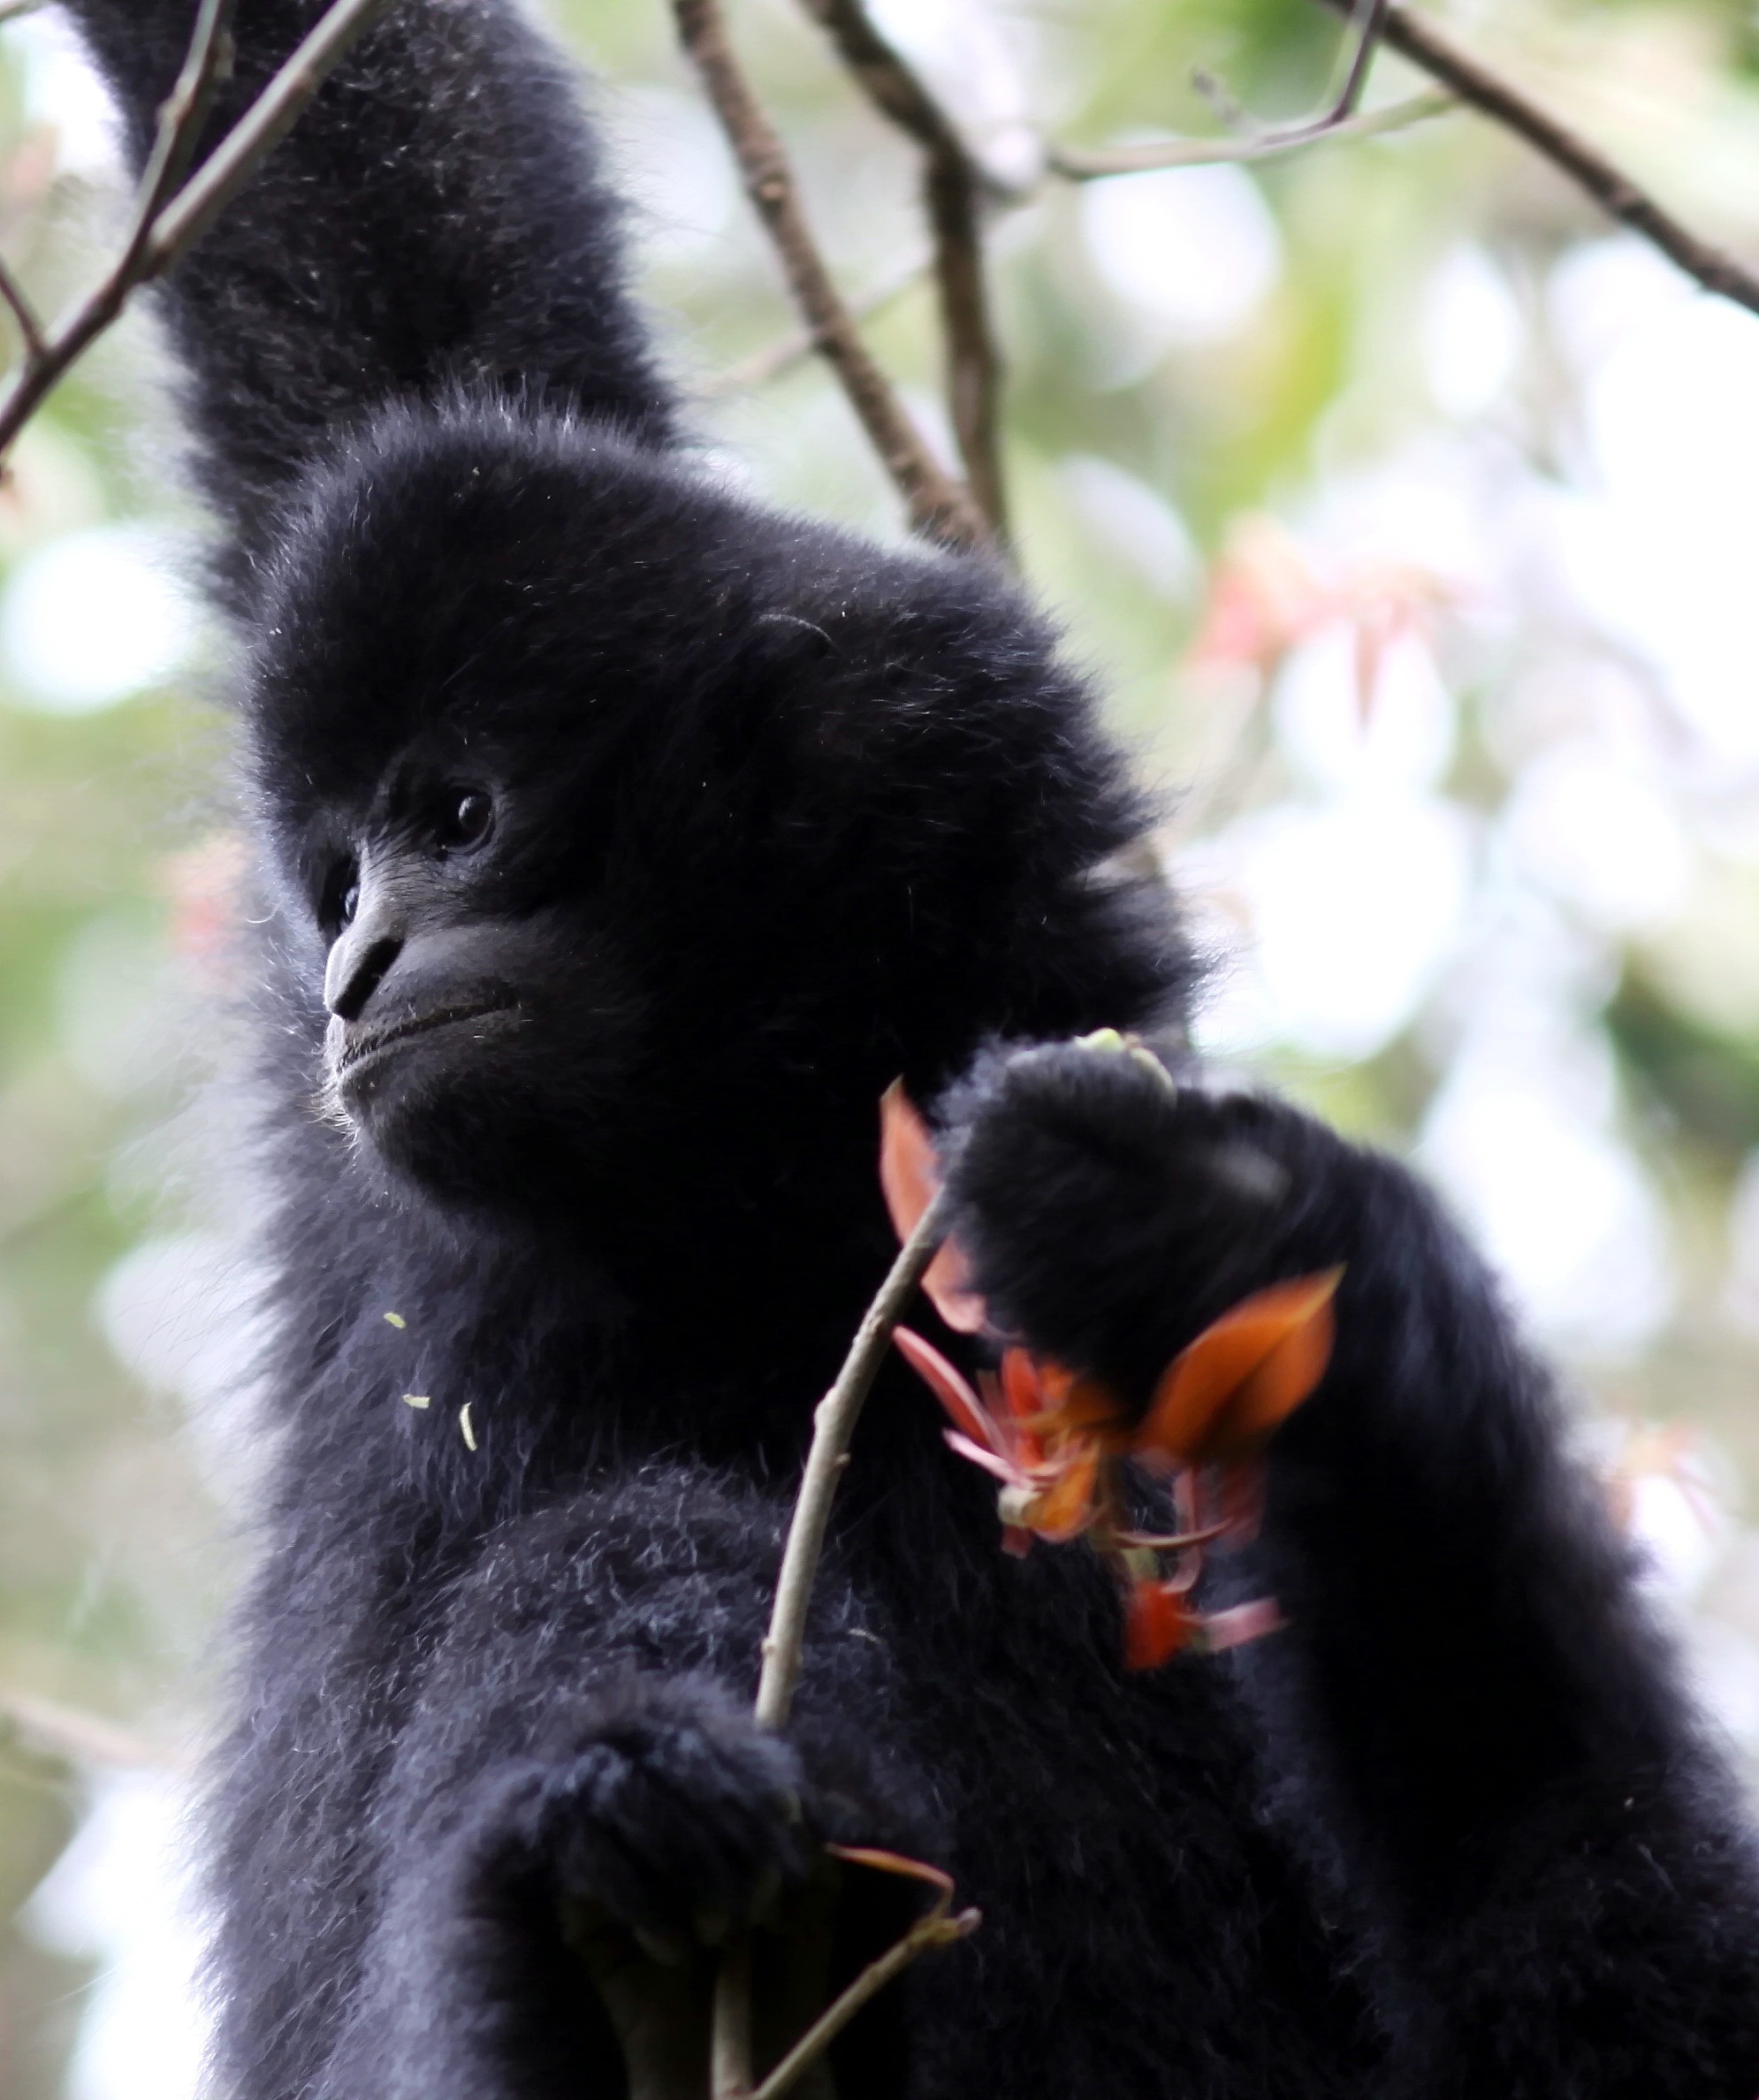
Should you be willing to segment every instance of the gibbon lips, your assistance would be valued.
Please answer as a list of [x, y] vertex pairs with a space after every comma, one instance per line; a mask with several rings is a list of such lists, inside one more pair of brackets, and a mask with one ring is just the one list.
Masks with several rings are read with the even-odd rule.
[[333, 1073], [339, 1080], [372, 1059], [409, 1039], [454, 1024], [517, 1012], [518, 1001], [508, 995], [465, 1003], [449, 1003], [366, 1029], [351, 1023], [334, 1031], [342, 1039], [330, 1058]]

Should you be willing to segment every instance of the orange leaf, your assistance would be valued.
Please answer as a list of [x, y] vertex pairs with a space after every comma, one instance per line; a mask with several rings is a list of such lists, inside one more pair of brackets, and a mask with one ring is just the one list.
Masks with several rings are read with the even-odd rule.
[[1139, 1579], [1133, 1583], [1125, 1599], [1124, 1661], [1127, 1670], [1156, 1669], [1192, 1642], [1199, 1630], [1198, 1616], [1189, 1609], [1184, 1594], [1159, 1580]]
[[1340, 1268], [1269, 1287], [1246, 1298], [1213, 1323], [1173, 1360], [1162, 1376], [1131, 1449], [1136, 1456], [1182, 1465], [1228, 1462], [1252, 1455], [1316, 1388], [1329, 1360], [1333, 1337], [1331, 1302], [1343, 1272]]
[[[880, 1179], [891, 1219], [901, 1243], [910, 1237], [941, 1183], [939, 1164], [928, 1128], [898, 1079], [887, 1089], [880, 1100], [881, 1138]], [[987, 1321], [984, 1300], [970, 1289], [968, 1265], [962, 1251], [949, 1239], [935, 1254], [922, 1279], [922, 1287], [947, 1327], [958, 1333], [981, 1333]]]
[[1053, 1543], [1065, 1542], [1081, 1534], [1091, 1523], [1100, 1458], [1098, 1449], [1091, 1447], [1078, 1453], [1047, 1488], [1019, 1510], [1018, 1523]]
[[839, 1860], [888, 1874], [919, 1880], [938, 1891], [944, 1899], [950, 1899], [956, 1887], [951, 1876], [943, 1870], [911, 1857], [880, 1848], [848, 1846], [827, 1842], [824, 1850]]

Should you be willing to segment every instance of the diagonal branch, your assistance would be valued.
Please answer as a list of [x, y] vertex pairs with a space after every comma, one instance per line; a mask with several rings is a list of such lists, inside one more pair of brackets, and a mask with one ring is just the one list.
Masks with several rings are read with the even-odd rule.
[[[798, 328], [750, 353], [747, 357], [698, 383], [695, 390], [698, 398], [723, 396], [759, 387], [776, 378], [813, 353], [817, 342], [811, 329]], [[880, 313], [918, 283], [931, 267], [931, 258], [925, 254], [912, 257], [907, 265], [850, 305], [851, 316], [859, 322]]]
[[[1648, 240], [1703, 287], [1759, 313], [1759, 275], [1691, 232], [1602, 153], [1478, 59], [1471, 56], [1399, 0], [1388, 0], [1380, 25], [1380, 42], [1423, 69], [1460, 100], [1518, 135], [1572, 180], [1614, 219]], [[1335, 10], [1346, 7], [1352, 0], [1323, 0]]]
[[80, 1711], [24, 1692], [0, 1690], [0, 1743], [14, 1741], [29, 1752], [58, 1759], [73, 1766], [130, 1769], [175, 1769], [178, 1760], [169, 1750], [106, 1718]]
[[778, 250], [793, 297], [896, 487], [906, 499], [914, 529], [952, 546], [985, 544], [991, 537], [986, 519], [966, 490], [940, 468], [887, 380], [868, 352], [811, 237], [785, 150], [734, 56], [719, 0], [672, 0], [682, 42], [695, 65], [738, 162], [746, 191]]
[[1371, 111], [1333, 121], [1321, 130], [1233, 139], [1170, 139], [1108, 148], [1082, 148], [1054, 144], [1047, 148], [1047, 164], [1055, 173], [1069, 180], [1084, 181], [1131, 172], [1220, 164], [1247, 164], [1273, 159], [1327, 141], [1366, 138], [1397, 131], [1456, 110], [1459, 101], [1451, 92], [1436, 88]]
[[[767, 1633], [763, 1642], [755, 1716], [760, 1726], [777, 1731], [786, 1725], [801, 1672], [811, 1597], [833, 1505], [861, 1410], [887, 1351], [892, 1333], [945, 1235], [943, 1198], [934, 1198], [902, 1248], [861, 1322], [836, 1380], [814, 1411], [813, 1432], [786, 1541]], [[723, 1954], [715, 1982], [712, 2014], [711, 2100], [755, 2100], [751, 2093], [750, 1943], [748, 1935], [735, 1935]], [[765, 2081], [765, 2093], [778, 2092], [821, 2052], [859, 2005], [929, 1945], [943, 1944], [970, 1927], [940, 1937], [914, 1931], [859, 1978], [845, 1996], [835, 2002]]]
[[[390, 0], [336, 0], [194, 176], [178, 186], [194, 155], [230, 53], [225, 30], [232, 0], [201, 0], [185, 65], [160, 114], [158, 133], [139, 189], [132, 230], [119, 255], [97, 285], [50, 330], [27, 339], [24, 359], [0, 400], [0, 453], [4, 450], [80, 355], [118, 319], [133, 292], [165, 271], [198, 240], [293, 126], [330, 72], [387, 5]], [[0, 285], [0, 294], [19, 316], [19, 307]]]
[[878, 109], [919, 146], [925, 159], [925, 201], [933, 236], [946, 353], [947, 388], [952, 421], [971, 491], [996, 537], [1005, 536], [1005, 494], [998, 453], [998, 405], [1002, 369], [988, 312], [983, 260], [981, 214], [987, 181], [952, 122], [913, 70], [874, 26], [862, 0], [802, 0], [808, 12], [827, 31], [855, 80]]
[[8, 265], [0, 260], [0, 298], [11, 313], [20, 334], [24, 359], [28, 361], [39, 359], [47, 354], [41, 319]]

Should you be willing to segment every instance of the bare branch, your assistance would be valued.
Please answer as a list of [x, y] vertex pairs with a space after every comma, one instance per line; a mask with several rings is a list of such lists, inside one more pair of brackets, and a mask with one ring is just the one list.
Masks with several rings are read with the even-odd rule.
[[286, 134], [329, 74], [390, 0], [336, 0], [193, 178], [170, 195], [193, 154], [227, 53], [224, 31], [231, 0], [202, 0], [184, 70], [161, 113], [158, 133], [139, 194], [133, 226], [122, 252], [98, 285], [39, 340], [0, 399], [0, 452], [4, 452], [49, 393], [95, 339], [114, 323], [134, 291], [168, 269], [199, 239]]
[[[753, 352], [750, 355], [700, 383], [696, 391], [700, 397], [712, 398], [755, 389], [769, 383], [814, 353], [818, 344], [811, 331], [798, 328]], [[931, 257], [921, 254], [887, 280], [849, 305], [852, 317], [862, 321], [882, 311], [922, 278], [931, 266]]]
[[4, 27], [12, 21], [40, 11], [48, 4], [48, 0], [4, 0], [4, 4], [0, 5], [0, 27]]
[[9, 267], [0, 260], [0, 297], [12, 314], [20, 333], [24, 358], [27, 362], [40, 359], [47, 354], [41, 319]]
[[784, 148], [735, 58], [718, 0], [672, 0], [682, 42], [696, 66], [738, 162], [745, 188], [777, 250], [794, 297], [812, 333], [815, 345], [834, 369], [858, 418], [907, 505], [916, 530], [955, 546], [978, 546], [989, 538], [986, 522], [967, 491], [940, 468], [863, 342], [811, 234]]
[[838, 2033], [895, 1977], [925, 1952], [951, 1944], [971, 1934], [982, 1921], [975, 1908], [948, 1916], [948, 1892], [892, 1947], [868, 1965], [819, 2017], [759, 2084], [749, 2100], [777, 2100], [823, 2054]]
[[[1759, 313], [1759, 275], [1695, 235], [1595, 148], [1397, 0], [1388, 0], [1380, 27], [1380, 41], [1427, 72], [1460, 100], [1517, 134], [1572, 180], [1616, 221], [1647, 239], [1702, 286]], [[1348, 0], [1323, 0], [1326, 5], [1341, 8]]]
[[[767, 1636], [764, 1639], [755, 1716], [760, 1726], [777, 1731], [786, 1724], [801, 1670], [811, 1595], [838, 1482], [848, 1464], [853, 1431], [899, 1318], [944, 1236], [944, 1199], [937, 1194], [901, 1250], [861, 1323], [835, 1381], [815, 1410], [813, 1433], [785, 1544]], [[711, 2100], [751, 2100], [751, 1950], [748, 1933], [731, 1937], [718, 1967], [713, 1994], [711, 2050]], [[949, 1934], [945, 1903], [849, 1988], [863, 1994], [844, 2010], [849, 1991], [833, 2004], [764, 2082], [764, 2094], [778, 2092], [813, 2059], [867, 1998], [926, 1947], [968, 1931], [976, 1920]], [[944, 1940], [917, 1936], [936, 1917]]]
[[229, 27], [233, 0], [199, 0], [196, 19], [185, 62], [171, 94], [160, 109], [155, 142], [139, 184], [133, 226], [110, 275], [132, 279], [152, 237], [156, 219], [187, 172], [221, 73], [231, 66]]
[[1355, 11], [1356, 35], [1348, 65], [1335, 103], [1314, 128], [1325, 131], [1355, 115], [1371, 69], [1388, 0], [1356, 0]]
[[814, 1430], [784, 1550], [768, 1634], [765, 1640], [755, 1716], [763, 1727], [779, 1731], [787, 1722], [800, 1674], [808, 1605], [838, 1480], [846, 1465], [854, 1429], [895, 1326], [945, 1234], [944, 1200], [937, 1194], [904, 1244], [863, 1320], [835, 1381], [814, 1412]]
[[291, 129], [327, 77], [387, 6], [390, 0], [336, 0], [189, 183], [158, 217], [149, 246], [150, 275], [159, 274], [197, 240]]
[[1110, 148], [1086, 149], [1056, 145], [1047, 148], [1047, 164], [1057, 174], [1077, 182], [1150, 170], [1268, 160], [1324, 142], [1370, 137], [1399, 130], [1448, 112], [1460, 105], [1451, 91], [1436, 88], [1368, 112], [1338, 120], [1325, 128], [1273, 136], [1214, 140], [1176, 139]]
[[874, 26], [862, 0], [802, 0], [808, 12], [826, 30], [857, 82], [878, 109], [917, 143], [925, 156], [925, 201], [932, 231], [946, 352], [948, 395], [951, 417], [971, 491], [996, 537], [1005, 536], [1005, 495], [998, 453], [998, 407], [1001, 365], [988, 314], [983, 263], [981, 209], [988, 183], [951, 120], [913, 70]]
[[179, 1761], [167, 1751], [114, 1723], [26, 1693], [0, 1691], [0, 1740], [11, 1734], [26, 1748], [82, 1768], [171, 1769]]

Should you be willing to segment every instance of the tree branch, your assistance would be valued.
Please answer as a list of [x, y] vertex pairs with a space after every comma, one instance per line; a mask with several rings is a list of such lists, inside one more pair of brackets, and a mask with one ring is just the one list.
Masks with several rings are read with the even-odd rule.
[[[1759, 313], [1759, 276], [1692, 232], [1598, 150], [1480, 61], [1470, 56], [1399, 0], [1389, 0], [1380, 24], [1380, 41], [1430, 74], [1463, 102], [1518, 135], [1572, 180], [1614, 219], [1648, 240], [1703, 287]], [[1322, 0], [1336, 11], [1351, 0]]]
[[19, 330], [24, 361], [39, 359], [47, 354], [42, 321], [9, 267], [0, 260], [0, 297], [11, 313]]
[[1005, 536], [1005, 493], [997, 448], [1001, 364], [988, 313], [982, 247], [981, 209], [988, 183], [949, 118], [910, 65], [874, 26], [862, 0], [802, 0], [806, 11], [826, 30], [849, 71], [872, 103], [920, 147], [925, 159], [924, 197], [933, 237], [944, 339], [950, 415], [971, 494], [996, 537]]
[[1369, 137], [1396, 131], [1443, 114], [1459, 106], [1457, 96], [1438, 88], [1369, 112], [1330, 122], [1325, 128], [1270, 136], [1219, 140], [1176, 139], [1110, 148], [1087, 149], [1055, 145], [1047, 148], [1047, 166], [1068, 180], [1083, 181], [1130, 172], [1229, 163], [1251, 163], [1268, 160], [1326, 141]]
[[890, 1342], [891, 1334], [945, 1234], [944, 1201], [937, 1195], [904, 1244], [862, 1321], [836, 1381], [815, 1411], [813, 1434], [784, 1551], [768, 1633], [764, 1642], [755, 1716], [761, 1726], [776, 1731], [786, 1725], [800, 1673], [809, 1602], [837, 1485], [860, 1412]]
[[117, 1723], [25, 1693], [0, 1691], [0, 1740], [11, 1734], [26, 1748], [78, 1766], [143, 1769], [172, 1768], [177, 1761], [164, 1749]]
[[201, 237], [292, 126], [329, 73], [389, 4], [389, 0], [336, 0], [193, 178], [177, 186], [193, 156], [230, 50], [225, 29], [232, 0], [201, 0], [184, 69], [161, 112], [155, 145], [141, 183], [131, 232], [118, 259], [96, 287], [50, 330], [27, 342], [24, 361], [0, 400], [0, 453], [9, 446], [29, 417], [92, 343], [117, 320], [135, 289], [166, 271]]
[[886, 468], [908, 505], [913, 528], [925, 535], [956, 546], [978, 546], [990, 537], [986, 520], [966, 491], [939, 466], [908, 416], [890, 384], [867, 351], [811, 234], [785, 152], [733, 54], [719, 0], [672, 0], [682, 42], [697, 68], [740, 166], [745, 189], [777, 249], [794, 298]]
[[[923, 1952], [953, 1944], [977, 1929], [982, 1919], [976, 1908], [949, 1915], [953, 1883], [936, 1871], [933, 1877], [939, 1886], [935, 1904], [893, 1946], [862, 1970], [768, 2073], [749, 2100], [778, 2100], [823, 2053], [839, 2032], [888, 1983]], [[834, 1846], [829, 1849], [845, 1857], [860, 1857]]]
[[[697, 396], [712, 398], [754, 389], [770, 382], [813, 353], [818, 344], [811, 329], [795, 329], [697, 384]], [[860, 322], [880, 312], [915, 285], [931, 267], [931, 259], [925, 253], [849, 306], [852, 317]]]
[[[896, 1324], [944, 1236], [944, 1200], [937, 1194], [903, 1245], [859, 1326], [837, 1379], [815, 1410], [813, 1433], [785, 1544], [768, 1632], [764, 1640], [755, 1716], [761, 1727], [778, 1731], [787, 1723], [801, 1670], [811, 1595], [839, 1479], [848, 1464], [853, 1432]], [[739, 1934], [729, 1944], [716, 1972], [711, 2051], [711, 2100], [756, 2100], [752, 2089], [750, 1935]], [[948, 1935], [944, 1900], [937, 1912], [943, 1938], [921, 1937], [926, 1919], [852, 1984], [773, 2071], [762, 2089], [766, 2096], [782, 2089], [825, 2048], [862, 2003], [925, 1948], [971, 1929]], [[843, 2011], [851, 1991], [864, 1993]]]

